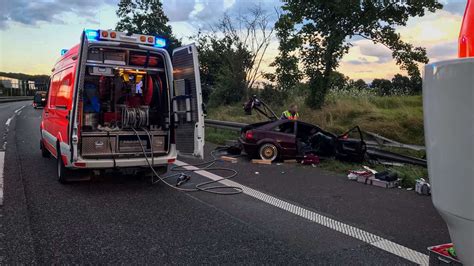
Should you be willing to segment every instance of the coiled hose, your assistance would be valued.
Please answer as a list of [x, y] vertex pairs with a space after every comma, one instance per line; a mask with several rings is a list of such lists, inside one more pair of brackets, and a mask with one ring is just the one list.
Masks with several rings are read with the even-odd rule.
[[123, 108], [122, 111], [122, 127], [125, 128], [129, 128], [138, 127], [136, 128], [147, 126], [149, 122], [149, 114], [147, 109], [137, 108]]
[[[158, 179], [155, 181], [153, 177], [152, 183], [154, 184], [161, 181], [168, 186], [179, 191], [190, 192], [196, 192], [201, 191], [213, 194], [224, 195], [233, 195], [242, 193], [243, 191], [242, 187], [219, 185], [208, 186], [212, 184], [235, 177], [238, 173], [236, 170], [224, 167], [213, 167], [217, 161], [216, 153], [221, 151], [226, 148], [218, 148], [211, 152], [212, 159], [204, 162], [193, 164], [188, 164], [180, 166], [174, 166], [170, 168], [171, 172], [180, 172], [162, 177], [158, 174], [153, 167], [153, 166], [146, 154], [146, 151], [142, 143], [139, 135], [135, 128], [131, 127], [137, 137], [146, 161], [153, 173]], [[166, 181], [167, 179], [179, 176], [185, 172], [190, 172], [203, 171], [201, 170], [212, 171], [225, 171], [231, 173], [227, 176], [221, 178], [221, 179], [204, 182], [198, 184], [193, 188], [181, 188], [173, 185]], [[151, 137], [147, 129], [141, 128], [147, 133], [150, 143], [152, 143]], [[188, 166], [196, 167], [196, 169], [189, 170], [184, 167], [190, 167]], [[234, 191], [219, 191], [223, 189], [229, 189]], [[152, 160], [153, 158], [153, 150], [151, 150], [152, 154]]]

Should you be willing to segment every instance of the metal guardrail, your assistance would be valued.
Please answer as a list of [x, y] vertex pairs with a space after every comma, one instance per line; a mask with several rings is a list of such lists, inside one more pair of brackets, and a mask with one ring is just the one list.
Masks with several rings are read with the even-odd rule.
[[4, 97], [0, 97], [0, 103], [12, 102], [21, 101], [33, 100], [33, 96], [14, 96], [8, 97], [2, 96]]
[[205, 125], [208, 127], [216, 128], [221, 129], [225, 129], [235, 131], [240, 131], [241, 129], [242, 128], [248, 125], [249, 124], [243, 123], [226, 121], [214, 120], [209, 119], [205, 119]]

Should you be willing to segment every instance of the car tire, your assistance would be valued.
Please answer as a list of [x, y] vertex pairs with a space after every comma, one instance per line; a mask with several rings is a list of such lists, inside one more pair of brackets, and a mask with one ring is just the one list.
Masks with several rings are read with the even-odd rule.
[[40, 140], [40, 148], [42, 157], [47, 158], [51, 157], [50, 156], [50, 152], [46, 149], [44, 145], [44, 141], [42, 140]]
[[278, 149], [274, 144], [268, 143], [264, 143], [266, 144], [261, 145], [259, 149], [259, 155], [262, 160], [268, 160], [273, 161], [278, 158], [279, 152], [278, 153]]

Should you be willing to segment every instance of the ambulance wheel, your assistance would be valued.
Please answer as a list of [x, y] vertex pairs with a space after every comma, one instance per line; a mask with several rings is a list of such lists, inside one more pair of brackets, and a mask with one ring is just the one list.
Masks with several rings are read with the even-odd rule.
[[42, 156], [42, 157], [47, 158], [51, 157], [50, 156], [50, 152], [45, 148], [43, 140], [40, 140], [40, 148]]
[[278, 156], [278, 149], [274, 144], [268, 143], [264, 143], [266, 144], [261, 145], [259, 149], [259, 155], [262, 160], [268, 160], [272, 161], [276, 159]]
[[57, 152], [58, 150], [57, 157], [57, 179], [59, 183], [64, 184], [68, 183], [68, 177], [70, 170], [67, 169], [64, 165], [60, 151], [58, 147]]

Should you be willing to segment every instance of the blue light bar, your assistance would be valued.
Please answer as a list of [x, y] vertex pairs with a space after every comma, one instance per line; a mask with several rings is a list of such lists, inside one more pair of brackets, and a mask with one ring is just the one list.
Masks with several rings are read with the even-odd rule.
[[85, 34], [87, 38], [89, 41], [94, 40], [98, 40], [99, 38], [99, 31], [97, 30], [86, 29], [85, 32]]
[[163, 48], [166, 47], [167, 43], [166, 39], [161, 37], [155, 37], [155, 42], [154, 46], [159, 48]]
[[67, 53], [68, 51], [68, 49], [62, 49], [61, 52], [61, 56]]

